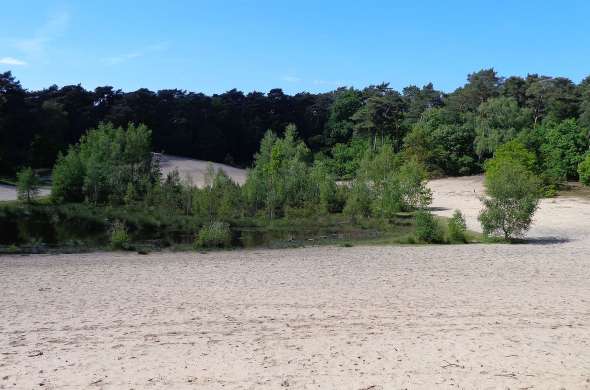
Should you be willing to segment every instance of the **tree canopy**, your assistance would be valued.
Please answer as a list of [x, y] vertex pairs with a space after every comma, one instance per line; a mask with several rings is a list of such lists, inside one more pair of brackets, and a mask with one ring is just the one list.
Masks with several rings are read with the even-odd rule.
[[[76, 156], [69, 154], [69, 148], [90, 130], [97, 128], [100, 123], [111, 123], [114, 128], [143, 124], [151, 130], [151, 151], [167, 153], [249, 167], [255, 162], [255, 155], [269, 129], [278, 137], [282, 137], [288, 124], [296, 125], [298, 137], [315, 159], [323, 159], [330, 174], [350, 179], [358, 168], [367, 143], [376, 152], [383, 145], [388, 144], [405, 158], [414, 158], [433, 173], [443, 175], [461, 175], [482, 172], [485, 163], [502, 144], [517, 139], [537, 157], [538, 173], [546, 183], [578, 178], [578, 166], [588, 151], [588, 131], [590, 124], [590, 77], [577, 84], [566, 78], [534, 74], [503, 78], [493, 69], [484, 69], [468, 74], [466, 83], [450, 93], [441, 92], [431, 82], [421, 87], [410, 85], [398, 92], [386, 82], [361, 89], [341, 88], [326, 93], [286, 95], [281, 89], [272, 89], [266, 93], [254, 91], [247, 93], [233, 89], [221, 94], [208, 95], [177, 89], [153, 91], [143, 88], [128, 93], [107, 85], [88, 90], [79, 85], [53, 86], [37, 91], [28, 91], [8, 72], [0, 73], [0, 174], [12, 176], [22, 167], [49, 168], [58, 160], [62, 165], [57, 169], [76, 171]], [[88, 176], [100, 181], [100, 170], [92, 159], [84, 163]], [[75, 188], [89, 187], [90, 178], [85, 184], [75, 183]]]

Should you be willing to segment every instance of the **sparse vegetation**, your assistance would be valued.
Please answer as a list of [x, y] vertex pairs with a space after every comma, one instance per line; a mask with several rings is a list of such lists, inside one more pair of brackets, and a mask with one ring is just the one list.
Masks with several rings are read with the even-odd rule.
[[39, 193], [40, 183], [40, 179], [33, 170], [29, 167], [24, 168], [17, 173], [17, 189], [18, 199], [27, 203], [33, 202], [37, 197]]
[[112, 248], [117, 250], [128, 249], [129, 241], [129, 237], [127, 228], [123, 222], [118, 220], [112, 224], [110, 232], [110, 244]]
[[205, 226], [200, 229], [195, 240], [195, 246], [199, 248], [212, 248], [229, 247], [231, 244], [231, 232], [229, 224], [224, 222], [213, 222]]
[[449, 240], [452, 242], [466, 242], [466, 230], [467, 230], [465, 218], [464, 217], [460, 210], [455, 210], [452, 217], [448, 220], [448, 230]]
[[424, 210], [419, 210], [416, 214], [416, 237], [420, 242], [431, 243], [444, 243], [444, 234], [439, 222], [434, 216], [433, 214], [428, 211]]
[[521, 162], [511, 157], [497, 156], [486, 166], [485, 186], [487, 194], [482, 200], [484, 207], [479, 217], [485, 235], [500, 235], [506, 240], [521, 237], [531, 225], [533, 216], [537, 208], [541, 194], [541, 184], [539, 179]]

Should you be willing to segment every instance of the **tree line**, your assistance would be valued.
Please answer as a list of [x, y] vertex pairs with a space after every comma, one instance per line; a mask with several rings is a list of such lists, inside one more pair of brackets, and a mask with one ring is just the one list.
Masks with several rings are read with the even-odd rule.
[[[339, 214], [347, 216], [352, 225], [364, 220], [379, 221], [385, 225], [394, 224], [401, 213], [408, 212], [414, 215], [416, 230], [415, 237], [422, 242], [460, 242], [465, 240], [465, 220], [458, 209], [448, 223], [447, 234], [429, 210], [433, 195], [426, 185], [429, 174], [424, 163], [402, 151], [395, 152], [395, 144], [388, 139], [379, 144], [367, 143], [351, 180], [337, 184], [337, 177], [329, 170], [331, 159], [315, 158], [305, 143], [298, 138], [296, 126], [289, 123], [281, 137], [269, 130], [264, 136], [243, 186], [238, 185], [223, 171], [209, 166], [202, 187], [194, 186], [189, 177], [181, 178], [177, 169], [162, 177], [157, 155], [153, 154], [151, 142], [152, 132], [147, 126], [130, 124], [126, 128], [116, 127], [111, 123], [100, 123], [96, 129], [91, 129], [64, 154], [60, 153], [52, 171], [51, 200], [53, 204], [81, 204], [106, 208], [123, 207], [186, 217], [190, 226], [202, 226], [196, 240], [199, 246], [228, 245], [231, 236], [230, 223], [246, 218], [267, 222], [282, 218], [312, 220], [320, 216]], [[482, 199], [484, 207], [478, 217], [487, 236], [503, 235], [506, 240], [522, 236], [528, 229], [542, 193], [543, 185], [536, 172], [536, 155], [515, 139], [498, 146], [493, 155], [484, 165], [486, 175], [485, 184], [487, 196]], [[17, 173], [19, 199], [30, 205], [38, 195], [39, 177], [28, 166]], [[128, 239], [125, 222], [118, 220], [113, 224], [112, 239], [116, 248], [124, 248]]]
[[268, 129], [282, 137], [288, 124], [294, 123], [311, 159], [321, 161], [326, 171], [340, 178], [353, 178], [361, 166], [365, 149], [376, 151], [383, 145], [389, 145], [393, 152], [418, 162], [435, 175], [461, 175], [481, 172], [498, 147], [515, 139], [535, 156], [534, 171], [548, 188], [557, 187], [562, 180], [579, 178], [578, 170], [588, 151], [588, 129], [590, 125], [590, 77], [577, 84], [566, 78], [531, 74], [525, 77], [501, 77], [491, 68], [468, 74], [466, 83], [451, 93], [445, 93], [428, 84], [422, 87], [410, 86], [398, 92], [385, 83], [360, 89], [344, 88], [321, 94], [301, 93], [291, 96], [276, 88], [266, 93], [233, 90], [212, 96], [175, 89], [154, 92], [147, 89], [125, 92], [106, 85], [89, 91], [78, 85], [60, 87], [54, 86], [38, 91], [26, 91], [9, 71], [0, 75], [0, 174], [13, 175], [19, 167], [48, 168], [89, 130], [103, 122], [112, 124], [113, 128], [141, 123], [151, 129], [152, 150], [243, 166], [251, 166]]

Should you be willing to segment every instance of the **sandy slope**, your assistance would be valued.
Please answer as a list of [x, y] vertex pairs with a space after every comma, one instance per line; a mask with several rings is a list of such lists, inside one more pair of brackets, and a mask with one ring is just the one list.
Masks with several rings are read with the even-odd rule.
[[[550, 199], [543, 199], [540, 203], [539, 209], [535, 215], [533, 226], [528, 236], [538, 240], [565, 239], [572, 240], [590, 240], [590, 200], [571, 197], [558, 197]], [[437, 214], [445, 216], [451, 216], [455, 209], [460, 209], [466, 217], [468, 227], [473, 230], [481, 231], [477, 217], [482, 207], [480, 197], [484, 195], [483, 176], [473, 176], [469, 177], [449, 178], [431, 181], [429, 185], [434, 194], [433, 207]]]
[[[568, 242], [542, 239], [527, 245], [484, 245], [401, 247], [315, 247], [300, 249], [140, 255], [104, 253], [52, 256], [7, 256], [0, 259], [0, 388], [209, 389], [421, 389], [444, 388], [491, 389], [589, 389], [590, 385], [590, 247], [583, 224], [590, 211], [589, 203], [571, 199], [543, 202], [533, 233], [534, 237], [572, 236]], [[432, 182], [438, 207], [452, 209], [459, 206], [473, 219], [478, 207], [471, 198], [478, 177]]]
[[[16, 188], [13, 186], [6, 185], [0, 184], [0, 201], [6, 201], [15, 200], [17, 199], [17, 195]], [[47, 188], [41, 188], [39, 194], [39, 195], [44, 196], [49, 195], [51, 189]]]
[[[244, 183], [246, 179], [246, 170], [219, 163], [212, 163], [205, 161], [163, 154], [156, 154], [160, 157], [162, 173], [164, 177], [170, 172], [175, 169], [179, 171], [181, 179], [185, 180], [189, 176], [195, 186], [203, 186], [205, 174], [207, 170], [208, 164], [212, 164], [215, 169], [222, 169], [236, 182], [240, 184]], [[17, 200], [16, 187], [0, 184], [0, 201], [4, 201]], [[41, 188], [40, 195], [44, 196], [50, 194], [50, 188]]]
[[163, 155], [159, 154], [156, 156], [160, 156], [160, 164], [162, 171], [164, 177], [170, 172], [176, 168], [179, 172], [182, 180], [190, 177], [194, 185], [199, 186], [204, 186], [204, 178], [209, 164], [212, 164], [215, 170], [222, 169], [236, 182], [240, 184], [244, 183], [246, 179], [246, 170], [233, 167], [225, 164], [216, 163], [169, 155]]

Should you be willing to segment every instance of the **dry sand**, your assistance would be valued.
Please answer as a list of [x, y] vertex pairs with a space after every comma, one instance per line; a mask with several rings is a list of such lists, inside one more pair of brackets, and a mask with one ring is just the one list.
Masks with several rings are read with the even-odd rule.
[[[527, 236], [540, 241], [557, 240], [590, 240], [590, 199], [567, 196], [561, 196], [555, 198], [543, 199], [535, 215], [532, 228]], [[450, 217], [456, 209], [460, 209], [465, 216], [468, 228], [477, 231], [481, 231], [477, 217], [482, 207], [480, 197], [484, 195], [483, 176], [472, 176], [468, 177], [450, 178], [430, 181], [429, 185], [434, 195], [432, 206], [436, 213], [443, 216]]]
[[[215, 170], [221, 169], [237, 183], [244, 184], [246, 179], [246, 170], [219, 163], [215, 163], [187, 158], [163, 154], [157, 154], [160, 159], [160, 164], [163, 177], [173, 170], [177, 169], [182, 180], [186, 180], [188, 176], [193, 184], [199, 187], [204, 186], [206, 172], [209, 164], [213, 166]], [[11, 201], [17, 199], [16, 187], [12, 186], [0, 184], [0, 201]], [[39, 191], [41, 196], [45, 196], [50, 194], [50, 188], [43, 188]]]
[[[16, 200], [17, 198], [17, 194], [16, 187], [13, 186], [0, 184], [0, 201], [7, 201]], [[39, 194], [39, 195], [44, 196], [49, 195], [50, 193], [50, 189], [48, 188], [41, 188]]]
[[[590, 389], [590, 246], [586, 232], [590, 203], [573, 199], [559, 199], [542, 204], [532, 233], [537, 239], [534, 244], [400, 247], [313, 247], [300, 249], [140, 255], [111, 253], [50, 256], [7, 256], [0, 259], [0, 388], [209, 389], [423, 389], [442, 388], [493, 389]], [[435, 203], [445, 214], [460, 206], [472, 222], [478, 208], [468, 185], [482, 182], [476, 178], [434, 181]], [[546, 237], [569, 237], [569, 241], [551, 240]]]
[[180, 176], [184, 181], [188, 176], [192, 180], [193, 184], [199, 187], [203, 186], [205, 181], [204, 178], [210, 163], [213, 166], [215, 170], [221, 169], [238, 184], [244, 184], [246, 180], [246, 170], [234, 167], [224, 164], [192, 159], [188, 158], [163, 154], [159, 154], [156, 156], [160, 156], [160, 166], [164, 177], [170, 172], [176, 168], [179, 172]]

